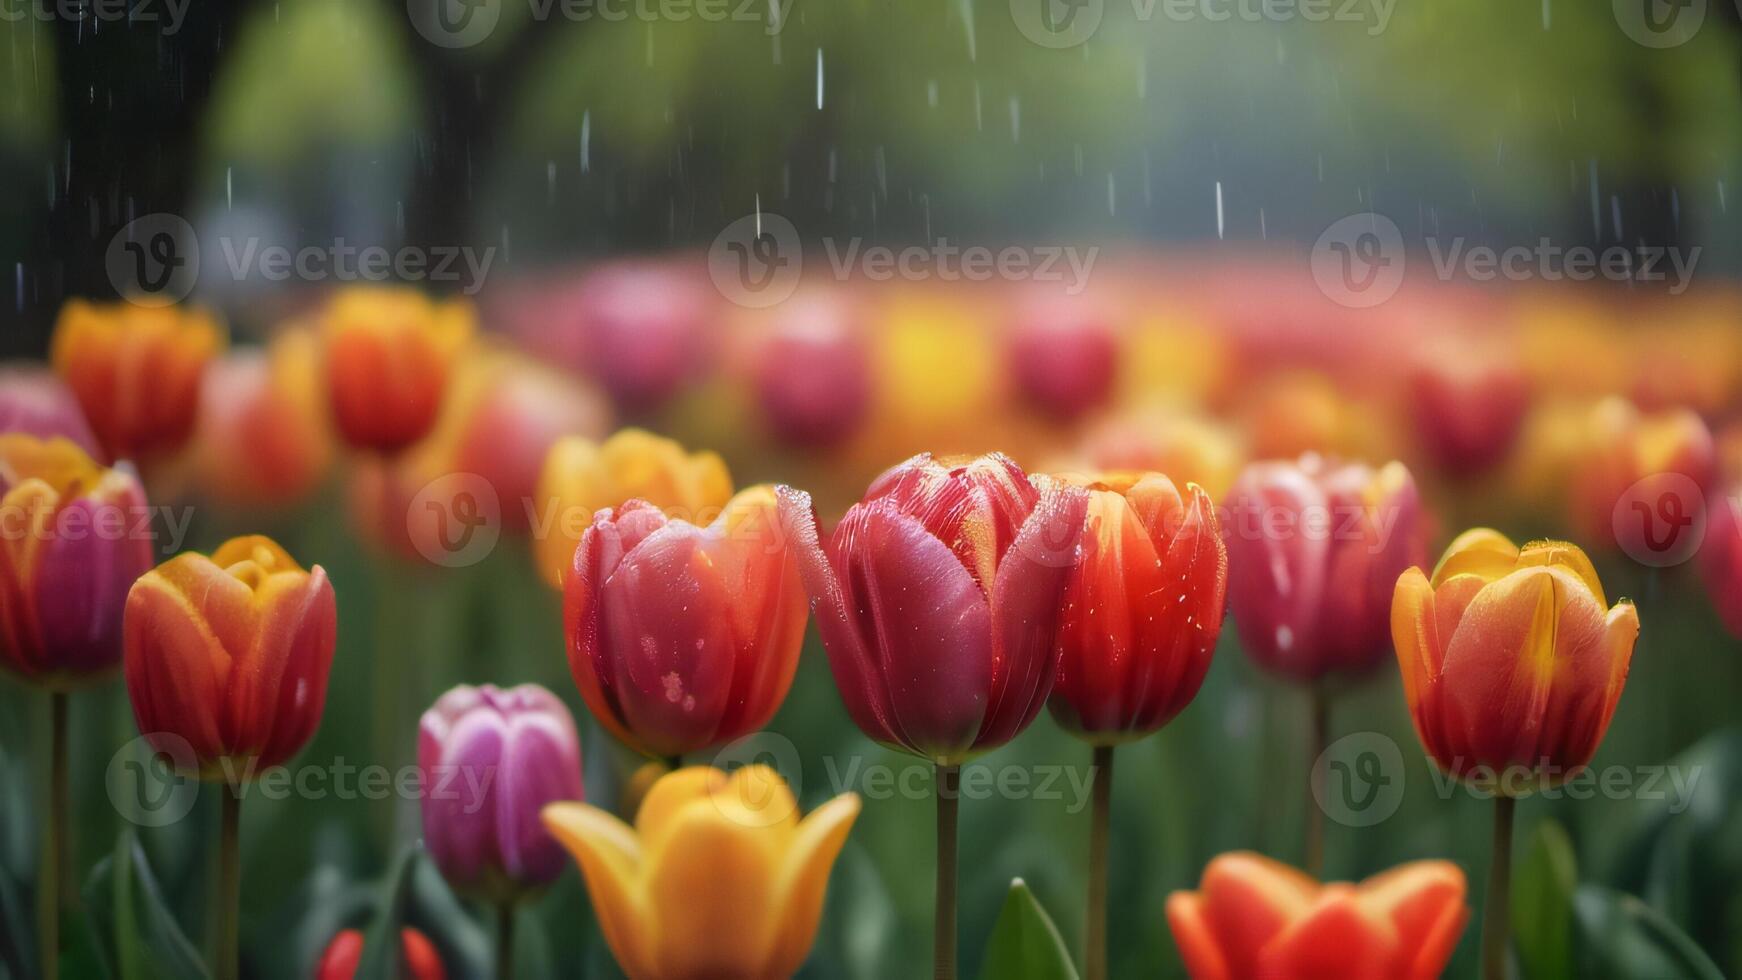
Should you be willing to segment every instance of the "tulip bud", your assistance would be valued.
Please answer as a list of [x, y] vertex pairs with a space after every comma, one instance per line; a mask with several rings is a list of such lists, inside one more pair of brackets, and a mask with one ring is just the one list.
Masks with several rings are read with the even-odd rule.
[[782, 487], [781, 520], [792, 538], [838, 689], [854, 722], [872, 739], [946, 765], [1007, 743], [1030, 723], [1051, 690], [1058, 665], [1057, 639], [1067, 581], [1076, 559], [1088, 501], [1085, 490], [1048, 481], [1038, 486], [1010, 459], [996, 453], [966, 461], [941, 461], [923, 453], [882, 474], [836, 527], [824, 550], [808, 495]]
[[785, 443], [797, 446], [834, 446], [842, 442], [864, 423], [870, 407], [871, 391], [869, 356], [853, 318], [852, 298], [833, 296], [820, 298], [804, 297], [781, 304], [773, 314], [779, 318], [771, 335], [757, 347], [754, 380], [760, 405], [774, 436]]
[[562, 852], [540, 823], [539, 812], [547, 803], [583, 799], [580, 746], [572, 718], [561, 702], [545, 688], [527, 683], [509, 690], [461, 685], [444, 694], [422, 717], [419, 730], [418, 760], [422, 787], [422, 813], [425, 844], [445, 877], [458, 890], [499, 902], [551, 883], [563, 868]]
[[1017, 390], [1025, 401], [1058, 420], [1069, 421], [1105, 404], [1113, 388], [1119, 351], [1117, 339], [1098, 311], [1057, 299], [1047, 301], [1031, 298], [1027, 307], [1020, 311], [1009, 338], [1009, 359]]
[[1393, 461], [1376, 471], [1364, 464], [1332, 462], [1310, 454], [1295, 462], [1266, 462], [1249, 464], [1227, 499], [1225, 524], [1231, 570], [1229, 602], [1244, 651], [1263, 667], [1304, 683], [1335, 672], [1367, 670], [1386, 658], [1391, 590], [1403, 569], [1423, 561], [1425, 532], [1420, 501], [1411, 475], [1403, 465]]
[[774, 492], [762, 485], [737, 494], [713, 523], [702, 528], [639, 500], [598, 512], [576, 550], [565, 584], [565, 623], [571, 672], [589, 708], [609, 732], [638, 751], [657, 756], [676, 756], [726, 742], [763, 728], [784, 699], [796, 669], [807, 612], [798, 573], [777, 518]]
[[409, 288], [353, 287], [339, 293], [322, 316], [329, 386], [335, 425], [351, 446], [390, 454], [402, 450], [427, 434], [436, 422], [455, 364], [475, 333], [473, 309], [462, 301], [436, 303]]
[[580, 320], [579, 344], [585, 366], [622, 408], [633, 412], [657, 408], [699, 373], [708, 360], [706, 353], [709, 325], [719, 298], [707, 287], [706, 271], [674, 262], [617, 262], [589, 272], [580, 288], [573, 313]]
[[[357, 929], [346, 929], [337, 934], [324, 952], [315, 971], [315, 980], [353, 980], [360, 964], [365, 944], [364, 935]], [[424, 934], [413, 928], [406, 927], [401, 930], [402, 976], [410, 980], [445, 980], [446, 974], [435, 947]]]
[[1446, 861], [1416, 861], [1379, 873], [1357, 884], [1338, 882], [1322, 884], [1300, 871], [1252, 852], [1231, 852], [1218, 856], [1206, 867], [1198, 891], [1175, 891], [1166, 902], [1166, 916], [1188, 974], [1200, 980], [1308, 980], [1321, 977], [1384, 978], [1391, 980], [1432, 980], [1442, 975], [1469, 918], [1465, 876], [1458, 866]]
[[67, 438], [44, 441], [22, 433], [0, 434], [0, 665], [28, 682], [60, 690], [111, 672], [121, 661], [122, 615], [128, 589], [152, 564], [150, 535], [142, 529], [149, 517], [142, 488], [129, 468], [104, 469]]
[[101, 458], [101, 449], [72, 391], [51, 370], [39, 366], [0, 365], [0, 433], [22, 433], [44, 439], [63, 437], [73, 442], [94, 458]]
[[1445, 772], [1512, 797], [1562, 783], [1586, 767], [1604, 735], [1625, 683], [1640, 624], [1634, 606], [1625, 600], [1609, 609], [1595, 570], [1583, 551], [1568, 542], [1539, 541], [1520, 549], [1497, 531], [1476, 528], [1459, 536], [1447, 550], [1430, 578], [1414, 567], [1397, 580], [1391, 617], [1393, 636], [1409, 709], [1425, 749]]
[[128, 593], [124, 624], [125, 678], [137, 725], [155, 749], [181, 771], [208, 780], [239, 782], [255, 778], [260, 771], [282, 764], [303, 747], [319, 725], [336, 637], [336, 609], [332, 587], [320, 565], [306, 572], [279, 545], [262, 535], [231, 538], [209, 557], [189, 551], [143, 574]]
[[728, 774], [709, 767], [686, 767], [663, 777], [651, 788], [631, 827], [602, 810], [581, 803], [555, 803], [544, 810], [544, 823], [578, 861], [603, 935], [623, 972], [636, 980], [677, 980], [705, 977], [721, 980], [783, 980], [801, 968], [815, 939], [829, 873], [861, 806], [855, 793], [842, 793], [800, 820], [796, 798], [777, 773], [765, 766], [749, 765]]
[[110, 459], [142, 459], [179, 450], [193, 430], [205, 364], [225, 345], [222, 333], [208, 313], [169, 306], [138, 306], [125, 302], [100, 306], [77, 299], [66, 302], [57, 321], [51, 348], [51, 362], [77, 398], [93, 431]]
[[325, 476], [333, 455], [317, 340], [307, 331], [292, 329], [278, 335], [267, 352], [237, 352], [214, 363], [206, 377], [194, 442], [194, 465], [197, 482], [208, 495], [231, 506], [265, 508], [290, 506], [308, 496]]
[[596, 512], [637, 498], [693, 523], [709, 522], [732, 495], [732, 480], [724, 462], [713, 452], [688, 453], [676, 442], [631, 427], [618, 432], [601, 444], [579, 437], [560, 438], [547, 452], [535, 493], [532, 523], [540, 569], [551, 586], [560, 588], [582, 537]]
[[1691, 527], [1704, 507], [1703, 491], [1715, 481], [1716, 445], [1710, 430], [1696, 413], [1683, 409], [1644, 414], [1622, 399], [1610, 397], [1592, 409], [1580, 451], [1573, 466], [1572, 503], [1576, 528], [1591, 541], [1614, 545], [1636, 559], [1653, 564], [1672, 564], [1689, 557], [1698, 539], [1680, 533], [1681, 527]]
[[1113, 744], [1158, 730], [1182, 710], [1200, 688], [1221, 630], [1227, 581], [1227, 558], [1212, 504], [1203, 489], [1191, 484], [1184, 500], [1167, 477], [1154, 473], [1108, 476], [1087, 484], [1089, 499], [1079, 562], [1070, 574], [1058, 637], [1060, 656], [1056, 683], [1047, 704], [1060, 726], [1097, 744]]
[[1518, 437], [1529, 402], [1528, 380], [1521, 366], [1501, 352], [1476, 347], [1464, 339], [1434, 345], [1417, 360], [1410, 377], [1410, 405], [1417, 436], [1434, 464], [1449, 472], [1462, 475], [1486, 470], [1502, 462]]

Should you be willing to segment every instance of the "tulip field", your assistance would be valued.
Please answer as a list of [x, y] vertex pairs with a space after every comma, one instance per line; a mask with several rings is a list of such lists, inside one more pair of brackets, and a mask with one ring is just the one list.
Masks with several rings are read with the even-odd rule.
[[1149, 977], [1720, 977], [1737, 971], [1738, 630], [1742, 630], [1738, 292], [1715, 290], [1681, 302], [1571, 288], [1482, 292], [1411, 282], [1386, 323], [1326, 301], [1263, 260], [1181, 271], [1176, 257], [1139, 253], [1070, 302], [1013, 288], [807, 283], [790, 303], [758, 311], [721, 298], [691, 257], [599, 264], [472, 303], [389, 285], [337, 289], [251, 344], [201, 306], [67, 301], [44, 363], [7, 366], [1, 412], [4, 829], [0, 865], [0, 965], [9, 977]]

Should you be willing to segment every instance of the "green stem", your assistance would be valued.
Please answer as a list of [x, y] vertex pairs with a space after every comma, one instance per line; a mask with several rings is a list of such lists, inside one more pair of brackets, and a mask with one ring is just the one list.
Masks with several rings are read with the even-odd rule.
[[934, 980], [955, 980], [957, 972], [957, 842], [958, 836], [959, 766], [939, 763], [936, 768], [938, 781], [937, 800], [937, 844], [934, 931]]
[[663, 758], [668, 771], [675, 771], [683, 767], [683, 763], [681, 754], [672, 754]]
[[[391, 557], [376, 556], [375, 636], [371, 651], [371, 698], [373, 702], [372, 735], [373, 762], [394, 771], [403, 762], [400, 747], [403, 736], [403, 690], [408, 681], [400, 667], [405, 660], [397, 652], [410, 642], [402, 614], [401, 586]], [[396, 801], [371, 808], [378, 836], [385, 853], [391, 853], [399, 818], [400, 803]]]
[[499, 903], [497, 907], [497, 980], [512, 980], [513, 975], [515, 912], [514, 904], [510, 899]]
[[1325, 813], [1320, 801], [1324, 792], [1323, 780], [1325, 773], [1320, 761], [1327, 747], [1329, 735], [1329, 699], [1321, 685], [1312, 687], [1310, 708], [1311, 722], [1308, 797], [1306, 801], [1306, 829], [1304, 871], [1315, 878], [1322, 876], [1324, 863]]
[[218, 885], [216, 893], [218, 929], [214, 973], [217, 980], [236, 980], [239, 974], [240, 878], [239, 829], [240, 824], [241, 786], [233, 781], [225, 781], [222, 806], [219, 848]]
[[1087, 914], [1087, 925], [1085, 937], [1085, 980], [1106, 980], [1108, 973], [1107, 940], [1108, 858], [1113, 770], [1113, 746], [1096, 745], [1093, 750], [1091, 777], [1093, 789], [1091, 822]]
[[41, 830], [42, 851], [38, 879], [38, 910], [40, 933], [40, 960], [44, 980], [55, 980], [59, 977], [60, 926], [64, 881], [68, 869], [65, 831], [70, 815], [67, 735], [69, 696], [64, 691], [50, 692], [51, 731], [48, 746], [48, 773], [49, 787]]
[[1486, 980], [1505, 980], [1508, 939], [1509, 933], [1510, 870], [1515, 803], [1514, 797], [1501, 795], [1496, 797], [1488, 887], [1484, 912], [1481, 949], [1482, 977]]

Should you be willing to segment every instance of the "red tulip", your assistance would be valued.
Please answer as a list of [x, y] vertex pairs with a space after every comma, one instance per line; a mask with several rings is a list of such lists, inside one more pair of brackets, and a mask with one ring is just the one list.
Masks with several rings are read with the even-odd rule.
[[[365, 943], [362, 933], [355, 929], [347, 929], [337, 934], [324, 952], [315, 972], [315, 980], [353, 980], [361, 961]], [[408, 926], [401, 931], [403, 975], [411, 980], [445, 980], [446, 974], [436, 949], [424, 934]]]
[[1188, 974], [1196, 980], [1433, 980], [1441, 975], [1469, 918], [1465, 876], [1457, 866], [1445, 861], [1419, 861], [1402, 865], [1355, 884], [1339, 882], [1322, 884], [1300, 871], [1254, 853], [1232, 852], [1216, 857], [1205, 869], [1198, 892], [1174, 892], [1167, 901], [1166, 914]]
[[151, 538], [140, 525], [149, 515], [139, 481], [128, 468], [104, 469], [66, 438], [43, 441], [21, 433], [0, 434], [0, 666], [27, 681], [60, 690], [112, 672], [121, 660], [122, 615], [128, 589], [152, 565]]
[[1333, 671], [1361, 671], [1379, 664], [1387, 657], [1392, 587], [1403, 570], [1424, 560], [1424, 532], [1421, 506], [1413, 479], [1403, 465], [1394, 461], [1376, 471], [1364, 464], [1331, 462], [1310, 454], [1295, 462], [1266, 462], [1249, 464], [1227, 499], [1225, 523], [1231, 572], [1229, 600], [1243, 649], [1260, 665], [1296, 680], [1313, 681]]
[[1712, 496], [1708, 505], [1706, 535], [1700, 554], [1701, 564], [1708, 596], [1731, 634], [1742, 639], [1742, 484], [1733, 484], [1728, 494]]
[[1153, 473], [1106, 477], [1088, 485], [1089, 501], [1079, 563], [1071, 572], [1058, 639], [1060, 661], [1049, 708], [1062, 727], [1102, 745], [1157, 731], [1183, 709], [1200, 688], [1221, 630], [1227, 582], [1227, 558], [1212, 504], [1203, 489], [1191, 484], [1184, 500], [1168, 477]]
[[1015, 384], [1022, 397], [1041, 411], [1063, 421], [1074, 419], [1104, 404], [1112, 392], [1118, 362], [1118, 342], [1108, 325], [1092, 310], [1077, 303], [1055, 298], [1048, 301], [1030, 300], [1034, 304], [1020, 313], [1009, 339], [1009, 357]]
[[322, 316], [333, 419], [340, 434], [353, 447], [391, 454], [404, 449], [425, 436], [436, 422], [455, 367], [473, 338], [476, 317], [470, 305], [456, 300], [437, 304], [411, 289], [356, 286], [337, 294]]
[[762, 410], [775, 436], [785, 443], [800, 446], [832, 446], [844, 440], [856, 430], [869, 414], [871, 395], [869, 355], [852, 320], [849, 297], [829, 297], [788, 299], [773, 314], [779, 318], [774, 331], [756, 350], [755, 384]]
[[1015, 463], [998, 453], [964, 461], [939, 461], [924, 453], [882, 474], [835, 529], [824, 550], [808, 494], [781, 488], [782, 520], [795, 545], [838, 688], [853, 720], [873, 739], [949, 766], [1009, 741], [1032, 721], [1053, 685], [1058, 661], [1057, 637], [1065, 592], [1088, 505], [1085, 491], [1049, 481], [1036, 485]]
[[1683, 520], [1695, 521], [1703, 506], [1703, 491], [1715, 481], [1716, 443], [1702, 417], [1684, 408], [1644, 414], [1627, 401], [1611, 397], [1598, 404], [1591, 412], [1582, 448], [1575, 462], [1571, 503], [1576, 529], [1592, 542], [1613, 543], [1638, 561], [1656, 565], [1675, 564], [1689, 558], [1698, 541], [1680, 532]]
[[336, 611], [332, 587], [320, 565], [306, 572], [277, 543], [260, 535], [230, 539], [210, 556], [187, 552], [142, 575], [128, 594], [124, 625], [126, 682], [137, 725], [156, 750], [183, 771], [209, 780], [242, 781], [283, 763], [301, 749], [319, 725], [336, 637]]
[[795, 565], [777, 524], [774, 493], [764, 485], [740, 492], [710, 526], [698, 527], [639, 500], [595, 513], [563, 580], [568, 656], [573, 677], [588, 707], [607, 730], [632, 747], [652, 755], [675, 756], [723, 743], [763, 728], [785, 697], [796, 668], [807, 612]]
[[1529, 404], [1529, 383], [1521, 365], [1499, 352], [1460, 341], [1431, 345], [1431, 356], [1422, 356], [1411, 373], [1411, 409], [1418, 438], [1435, 464], [1451, 473], [1466, 474], [1489, 469], [1502, 461], [1515, 443]]

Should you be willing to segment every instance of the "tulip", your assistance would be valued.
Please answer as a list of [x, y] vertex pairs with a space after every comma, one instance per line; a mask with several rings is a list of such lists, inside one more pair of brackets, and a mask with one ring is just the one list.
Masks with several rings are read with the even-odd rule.
[[[347, 929], [338, 933], [325, 950], [316, 968], [314, 980], [353, 980], [360, 965], [365, 944], [364, 935], [357, 929]], [[398, 975], [413, 980], [445, 980], [446, 973], [435, 947], [425, 935], [414, 928], [406, 927], [401, 930], [401, 968]]]
[[1430, 352], [1420, 356], [1410, 375], [1410, 407], [1417, 437], [1434, 464], [1450, 473], [1463, 475], [1488, 470], [1503, 460], [1518, 437], [1529, 403], [1529, 382], [1521, 367], [1504, 352], [1487, 349], [1462, 338], [1431, 346]]
[[68, 747], [69, 690], [112, 672], [121, 659], [122, 614], [128, 587], [151, 566], [151, 542], [141, 523], [149, 518], [139, 481], [128, 468], [104, 469], [68, 438], [40, 439], [24, 433], [0, 434], [0, 668], [49, 691], [51, 728], [43, 744], [49, 781], [38, 895], [40, 942], [45, 975], [56, 975], [60, 942], [61, 888], [68, 864], [62, 829], [70, 818]]
[[418, 763], [423, 783], [422, 810], [425, 845], [449, 882], [459, 891], [502, 899], [550, 884], [563, 868], [562, 852], [539, 823], [539, 810], [549, 802], [582, 799], [581, 754], [575, 727], [567, 708], [549, 690], [527, 683], [509, 690], [461, 685], [447, 692], [423, 715], [419, 728]]
[[212, 317], [200, 309], [182, 310], [172, 306], [137, 306], [126, 302], [104, 305], [69, 299], [57, 320], [51, 347], [51, 362], [77, 398], [94, 433], [110, 459], [146, 459], [178, 450], [193, 431], [204, 366], [224, 345], [224, 337]]
[[384, 454], [398, 453], [427, 434], [436, 423], [454, 368], [475, 333], [475, 315], [470, 305], [460, 301], [436, 303], [409, 288], [355, 287], [341, 291], [322, 314], [331, 404], [337, 430], [350, 445]]
[[1387, 655], [1390, 595], [1398, 574], [1423, 560], [1425, 530], [1420, 499], [1409, 471], [1396, 461], [1375, 470], [1363, 464], [1335, 462], [1310, 454], [1295, 462], [1261, 462], [1248, 465], [1226, 501], [1229, 561], [1233, 570], [1228, 598], [1244, 650], [1261, 666], [1299, 682], [1314, 682], [1336, 671], [1361, 672], [1377, 666]]
[[796, 799], [778, 774], [764, 766], [750, 764], [729, 775], [711, 767], [686, 767], [663, 777], [650, 790], [631, 827], [602, 810], [582, 803], [556, 803], [544, 809], [544, 823], [579, 863], [604, 938], [629, 980], [779, 980], [793, 975], [802, 965], [815, 938], [829, 873], [861, 806], [856, 793], [842, 793], [800, 820]]
[[1058, 421], [1072, 421], [1107, 402], [1114, 385], [1119, 350], [1117, 339], [1099, 312], [1055, 299], [1048, 301], [1034, 299], [1020, 312], [1008, 340], [1008, 355], [1016, 388], [1022, 399]]
[[1742, 484], [1732, 484], [1730, 491], [1722, 496], [1714, 496], [1708, 515], [1705, 540], [1700, 552], [1701, 567], [1708, 597], [1713, 604], [1725, 626], [1734, 637], [1742, 638]]
[[1094, 745], [1086, 972], [1090, 980], [1106, 977], [1106, 875], [1114, 745], [1158, 730], [1182, 710], [1199, 690], [1220, 633], [1227, 580], [1227, 557], [1209, 496], [1200, 488], [1190, 484], [1184, 500], [1167, 476], [1151, 473], [1108, 476], [1087, 484], [1089, 497], [1078, 565], [1071, 571], [1058, 638], [1060, 660], [1049, 708], [1060, 725]]
[[601, 444], [579, 437], [562, 438], [553, 444], [546, 456], [534, 496], [533, 528], [540, 570], [549, 584], [560, 589], [576, 550], [596, 511], [638, 498], [667, 511], [669, 515], [700, 524], [707, 521], [732, 497], [732, 480], [724, 462], [713, 452], [688, 453], [677, 443], [637, 428], [622, 429]]
[[1704, 508], [1703, 491], [1715, 481], [1716, 443], [1704, 421], [1692, 411], [1681, 409], [1644, 414], [1623, 399], [1609, 398], [1591, 410], [1581, 450], [1573, 465], [1572, 504], [1577, 530], [1593, 541], [1612, 542], [1636, 561], [1656, 566], [1676, 564], [1691, 556], [1698, 543], [1699, 528], [1694, 526]]
[[152, 565], [150, 533], [143, 523], [150, 517], [139, 481], [128, 468], [104, 469], [67, 438], [43, 440], [21, 433], [0, 434], [0, 556], [0, 665], [22, 679], [60, 693], [112, 672], [121, 662], [122, 613], [128, 590]]
[[1431, 859], [1405, 864], [1355, 883], [1321, 883], [1295, 869], [1255, 853], [1233, 852], [1218, 856], [1206, 867], [1198, 890], [1173, 892], [1166, 904], [1167, 919], [1189, 976], [1196, 980], [1300, 980], [1329, 977], [1357, 980], [1433, 980], [1441, 975], [1468, 921], [1465, 875], [1456, 864]]
[[640, 752], [670, 758], [726, 742], [763, 728], [783, 700], [795, 673], [807, 612], [803, 586], [778, 522], [774, 491], [761, 485], [737, 494], [713, 523], [700, 527], [639, 500], [598, 512], [575, 552], [565, 583], [564, 607], [570, 669], [587, 706], [610, 733]]
[[937, 768], [939, 841], [934, 963], [938, 978], [955, 976], [954, 919], [956, 779], [960, 762], [1009, 741], [1032, 721], [1053, 685], [1059, 657], [1056, 641], [1065, 595], [1087, 509], [1087, 492], [1047, 480], [1037, 486], [1015, 463], [1000, 454], [944, 462], [923, 453], [883, 473], [837, 526], [824, 550], [808, 494], [781, 489], [782, 522], [795, 547], [837, 685], [852, 719], [873, 740], [932, 760]]
[[1204, 487], [1213, 500], [1223, 498], [1246, 463], [1246, 449], [1240, 436], [1230, 425], [1158, 406], [1112, 416], [1092, 427], [1083, 439], [1084, 453], [1092, 469], [1104, 471], [1161, 471]]
[[94, 458], [100, 457], [101, 450], [72, 391], [47, 367], [12, 365], [0, 365], [0, 434], [21, 433], [47, 439], [59, 436], [69, 439]]
[[[1391, 589], [1402, 570], [1423, 560], [1424, 532], [1419, 498], [1411, 474], [1401, 463], [1391, 462], [1376, 471], [1365, 464], [1334, 462], [1310, 454], [1295, 462], [1265, 462], [1248, 465], [1226, 502], [1230, 580], [1229, 601], [1244, 651], [1261, 666], [1310, 687], [1310, 759], [1322, 754], [1329, 740], [1329, 695], [1326, 678], [1335, 673], [1367, 672], [1386, 657]], [[1321, 868], [1324, 829], [1323, 810], [1308, 800], [1305, 865], [1312, 874]], [[1313, 779], [1323, 779], [1322, 769], [1313, 767]]]
[[302, 500], [316, 488], [327, 473], [333, 454], [317, 340], [309, 331], [293, 329], [280, 334], [265, 352], [235, 353], [216, 362], [206, 376], [194, 441], [194, 469], [199, 485], [212, 497], [234, 507], [259, 508], [286, 507]]
[[1495, 791], [1496, 802], [1489, 898], [1484, 925], [1484, 976], [1497, 980], [1504, 975], [1512, 822], [1515, 797], [1538, 786], [1552, 787], [1575, 775], [1589, 763], [1607, 728], [1623, 688], [1639, 629], [1636, 610], [1629, 601], [1608, 607], [1600, 581], [1584, 552], [1568, 542], [1536, 542], [1521, 549], [1496, 531], [1476, 528], [1457, 537], [1429, 578], [1414, 566], [1397, 581], [1391, 627], [1409, 708], [1423, 746], [1443, 771]]
[[862, 425], [870, 408], [871, 384], [869, 359], [848, 298], [801, 298], [781, 304], [773, 314], [779, 318], [772, 332], [757, 349], [754, 381], [760, 406], [774, 437], [791, 446], [837, 446]]
[[608, 264], [586, 274], [571, 315], [579, 318], [579, 349], [584, 365], [623, 409], [633, 412], [658, 408], [698, 375], [707, 361], [707, 340], [719, 297], [708, 287], [705, 270], [668, 262], [633, 261]]

